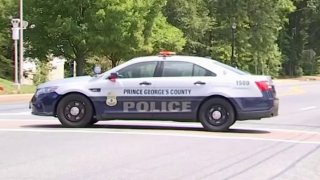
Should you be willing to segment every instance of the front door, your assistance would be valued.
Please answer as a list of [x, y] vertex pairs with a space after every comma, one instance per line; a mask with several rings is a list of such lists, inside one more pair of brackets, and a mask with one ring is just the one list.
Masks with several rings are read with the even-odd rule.
[[142, 119], [150, 119], [152, 115], [150, 103], [152, 96], [150, 93], [154, 87], [155, 82], [154, 77], [158, 63], [157, 61], [149, 61], [147, 62], [143, 62], [130, 65], [121, 69], [117, 73], [117, 78], [113, 81], [108, 81], [104, 90], [103, 90], [106, 95], [106, 103], [103, 114], [103, 117], [107, 119], [112, 119], [116, 118], [123, 119], [133, 119], [137, 118]]

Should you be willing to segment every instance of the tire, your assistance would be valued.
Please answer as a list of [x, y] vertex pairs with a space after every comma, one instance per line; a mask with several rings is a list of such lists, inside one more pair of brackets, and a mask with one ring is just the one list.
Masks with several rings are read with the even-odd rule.
[[89, 124], [89, 125], [93, 125], [97, 123], [98, 122], [100, 121], [96, 120], [98, 119], [92, 118]]
[[232, 126], [235, 122], [235, 112], [233, 106], [226, 100], [222, 98], [212, 98], [204, 102], [200, 108], [199, 115], [199, 119], [204, 128], [209, 131], [219, 131], [219, 132], [223, 131], [227, 131], [231, 125]]
[[91, 122], [93, 118], [93, 108], [91, 103], [89, 99], [86, 97], [82, 95], [78, 94], [72, 94], [65, 96], [59, 103], [57, 107], [57, 116], [59, 120], [64, 127], [73, 128], [80, 128], [87, 127]]

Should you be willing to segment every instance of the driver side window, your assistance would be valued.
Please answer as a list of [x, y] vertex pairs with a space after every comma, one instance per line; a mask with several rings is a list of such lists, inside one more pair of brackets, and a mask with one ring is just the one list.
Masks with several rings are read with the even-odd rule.
[[154, 77], [155, 70], [157, 65], [157, 62], [155, 61], [151, 61], [153, 62], [143, 62], [130, 65], [118, 71], [118, 74], [119, 78], [137, 78], [150, 77]]

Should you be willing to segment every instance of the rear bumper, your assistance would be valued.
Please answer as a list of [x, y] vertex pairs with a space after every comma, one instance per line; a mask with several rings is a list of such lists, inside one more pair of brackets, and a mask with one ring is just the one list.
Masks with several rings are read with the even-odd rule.
[[279, 99], [277, 98], [276, 97], [273, 101], [273, 106], [272, 108], [268, 110], [258, 111], [250, 111], [246, 112], [242, 111], [243, 112], [237, 112], [237, 120], [251, 120], [265, 118], [271, 117], [278, 116], [279, 106]]

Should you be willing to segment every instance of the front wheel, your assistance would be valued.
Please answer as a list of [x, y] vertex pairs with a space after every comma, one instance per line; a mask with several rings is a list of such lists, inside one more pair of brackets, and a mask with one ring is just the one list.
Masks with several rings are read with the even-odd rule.
[[224, 131], [228, 130], [230, 126], [232, 126], [235, 122], [235, 113], [234, 109], [230, 103], [226, 100], [222, 98], [212, 98], [208, 100], [200, 107], [199, 115], [199, 119], [204, 128], [209, 131]]
[[99, 122], [96, 118], [94, 118], [90, 121], [89, 125], [93, 125]]
[[76, 128], [80, 128], [88, 126], [91, 122], [93, 117], [93, 108], [88, 98], [82, 95], [78, 94], [72, 94], [65, 96], [59, 103], [57, 107], [57, 116], [62, 125], [66, 127]]

